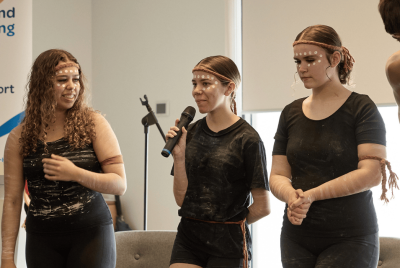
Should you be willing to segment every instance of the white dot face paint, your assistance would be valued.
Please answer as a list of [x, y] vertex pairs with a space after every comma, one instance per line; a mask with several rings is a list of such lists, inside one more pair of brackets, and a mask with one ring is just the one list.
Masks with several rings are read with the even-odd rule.
[[315, 51], [314, 54], [317, 54], [317, 51]]
[[320, 61], [322, 60], [318, 60], [318, 63], [322, 62]]
[[202, 76], [203, 80], [205, 77], [203, 74]]
[[70, 73], [74, 72], [72, 71], [74, 70], [70, 70]]
[[294, 54], [297, 56], [298, 56], [298, 53]]
[[201, 89], [204, 91], [205, 91], [205, 88]]
[[212, 88], [215, 88], [215, 85], [212, 85]]
[[320, 54], [320, 57], [322, 57], [322, 54]]
[[63, 84], [62, 87], [65, 87], [67, 85]]
[[60, 84], [57, 84], [58, 87], [60, 87]]
[[214, 80], [214, 77], [212, 75], [211, 80]]
[[68, 70], [65, 70], [65, 73], [68, 73]]
[[200, 78], [200, 75], [198, 75], [197, 78]]
[[215, 81], [215, 84], [218, 84], [218, 81]]
[[299, 53], [300, 57], [302, 54], [303, 53]]
[[209, 90], [211, 88], [209, 87], [206, 89]]
[[310, 64], [308, 64], [308, 67], [310, 67]]
[[315, 65], [315, 62], [312, 64]]
[[59, 72], [61, 75], [62, 71], [62, 70], [60, 70]]
[[208, 80], [210, 77], [208, 74], [207, 76]]

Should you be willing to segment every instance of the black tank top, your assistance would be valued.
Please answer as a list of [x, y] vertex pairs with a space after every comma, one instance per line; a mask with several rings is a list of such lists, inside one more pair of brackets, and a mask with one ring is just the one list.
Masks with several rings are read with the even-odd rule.
[[23, 167], [24, 177], [28, 183], [28, 187], [31, 199], [26, 221], [26, 230], [30, 233], [62, 233], [78, 231], [97, 226], [112, 224], [112, 219], [111, 214], [108, 207], [100, 193], [85, 187], [76, 182], [54, 181], [47, 180], [44, 175], [42, 159], [49, 158], [51, 154], [55, 154], [67, 158], [77, 166], [86, 170], [98, 173], [102, 172], [101, 166], [94, 151], [92, 143], [84, 148], [73, 149], [66, 140], [63, 138], [56, 141], [47, 143], [48, 154], [44, 152], [44, 142], [38, 141], [37, 151], [27, 156], [23, 161]]

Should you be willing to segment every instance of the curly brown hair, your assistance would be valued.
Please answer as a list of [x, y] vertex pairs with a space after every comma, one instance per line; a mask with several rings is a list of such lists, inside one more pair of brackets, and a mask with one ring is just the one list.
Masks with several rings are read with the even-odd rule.
[[[57, 103], [55, 97], [53, 86], [53, 80], [55, 76], [54, 68], [58, 65], [60, 61], [66, 62], [71, 61], [79, 64], [77, 60], [73, 55], [66, 51], [58, 49], [52, 49], [44, 52], [39, 55], [32, 66], [26, 88], [25, 103], [25, 116], [22, 122], [22, 131], [20, 140], [22, 157], [26, 157], [32, 152], [36, 152], [38, 140], [45, 141], [49, 127], [56, 119], [55, 112]], [[68, 109], [64, 126], [64, 137], [72, 147], [72, 149], [84, 147], [92, 142], [96, 135], [94, 122], [92, 116], [95, 111], [87, 105], [85, 94], [85, 78], [79, 67], [79, 75], [80, 90], [77, 99], [72, 108]], [[45, 151], [47, 151], [46, 144], [45, 145]]]

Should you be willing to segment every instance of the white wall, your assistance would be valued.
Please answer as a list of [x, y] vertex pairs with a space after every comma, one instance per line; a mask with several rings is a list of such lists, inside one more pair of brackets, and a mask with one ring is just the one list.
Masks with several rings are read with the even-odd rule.
[[[165, 100], [170, 103], [170, 116], [157, 118], [165, 133], [188, 105], [197, 107], [191, 95], [191, 70], [202, 58], [212, 55], [223, 55], [225, 50], [225, 25], [224, 2], [212, 0], [192, 1], [183, 0], [161, 1], [138, 0], [134, 1], [113, 1], [97, 0], [92, 2], [93, 48], [93, 106], [104, 114], [116, 133], [123, 153], [127, 176], [128, 188], [122, 199], [122, 208], [125, 219], [133, 229], [143, 229], [144, 151], [144, 129], [140, 121], [148, 112], [138, 99], [146, 93], [154, 110], [156, 101]], [[172, 167], [172, 157], [166, 159], [160, 155], [164, 143], [155, 125], [150, 127], [149, 144], [149, 163], [148, 230], [175, 230], [179, 222], [178, 209], [173, 196], [172, 189], [173, 177], [169, 175]], [[195, 120], [201, 117], [197, 114]]]
[[67, 50], [75, 56], [78, 60], [84, 73], [90, 82], [92, 79], [92, 17], [91, 0], [71, 0], [65, 1], [43, 0], [33, 0], [33, 62], [38, 55], [46, 50], [55, 48]]

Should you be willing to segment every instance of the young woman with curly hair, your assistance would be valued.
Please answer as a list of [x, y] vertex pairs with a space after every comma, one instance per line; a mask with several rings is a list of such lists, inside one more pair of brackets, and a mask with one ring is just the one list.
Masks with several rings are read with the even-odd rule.
[[[298, 74], [307, 89], [311, 90], [310, 96], [293, 101], [283, 109], [275, 137], [270, 183], [272, 194], [286, 204], [281, 235], [281, 255], [283, 268], [306, 268], [339, 267], [372, 268], [377, 267], [379, 252], [378, 224], [370, 188], [378, 186], [384, 173], [382, 184], [383, 188], [382, 199], [386, 201], [386, 179], [385, 175], [386, 153], [385, 125], [375, 104], [368, 96], [349, 91], [343, 85], [348, 83], [354, 60], [334, 29], [324, 25], [315, 25], [306, 28], [298, 34], [293, 45], [293, 54]], [[396, 185], [395, 174], [391, 173], [389, 185]]]
[[43, 52], [35, 61], [32, 67], [27, 88], [27, 97], [24, 121], [9, 134], [5, 149], [5, 192], [2, 227], [2, 268], [14, 267], [14, 250], [18, 233], [25, 179], [27, 181], [31, 200], [27, 214], [26, 225], [27, 236], [26, 245], [26, 260], [29, 268], [42, 267], [86, 267], [115, 267], [116, 256], [114, 235], [111, 215], [101, 193], [121, 195], [126, 191], [125, 171], [120, 150], [116, 136], [105, 118], [86, 105], [85, 100], [86, 89], [83, 81], [84, 77], [79, 64], [75, 57], [66, 51], [53, 49]]

